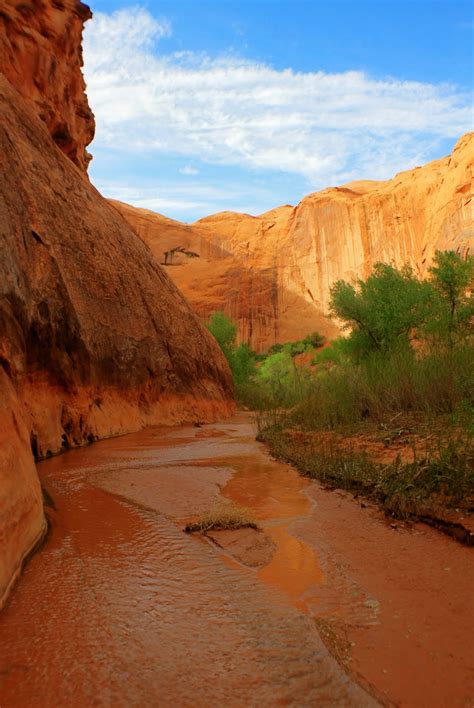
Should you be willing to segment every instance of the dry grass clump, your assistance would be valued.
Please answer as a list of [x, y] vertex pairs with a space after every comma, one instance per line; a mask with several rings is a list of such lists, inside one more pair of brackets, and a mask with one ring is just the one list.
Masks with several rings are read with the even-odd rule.
[[196, 532], [205, 533], [211, 530], [223, 530], [236, 529], [248, 527], [257, 529], [258, 527], [249, 510], [244, 508], [237, 507], [230, 504], [221, 502], [213, 507], [198, 520], [187, 525], [184, 530], [187, 534]]

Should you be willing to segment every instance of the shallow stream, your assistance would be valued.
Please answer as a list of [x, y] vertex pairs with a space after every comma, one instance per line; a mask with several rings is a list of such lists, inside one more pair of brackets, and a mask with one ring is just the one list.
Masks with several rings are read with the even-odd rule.
[[[403, 545], [428, 539], [454, 571], [470, 557], [469, 551], [431, 531], [401, 530], [397, 536], [375, 510], [361, 509], [359, 504], [343, 495], [327, 492], [268, 456], [263, 446], [256, 442], [252, 416], [241, 415], [230, 421], [201, 427], [157, 428], [105, 441], [42, 462], [38, 467], [43, 486], [54, 504], [46, 509], [52, 525], [46, 543], [29, 563], [0, 618], [0, 707], [20, 706], [371, 706], [379, 701], [407, 705], [449, 705], [427, 701], [425, 685], [435, 684], [434, 696], [444, 701], [432, 678], [404, 688], [379, 646], [392, 642], [400, 663], [413, 664], [387, 622], [383, 629], [384, 611], [402, 611], [392, 604], [393, 576], [385, 592], [357, 571], [358, 562], [330, 530], [339, 519], [339, 537], [358, 535], [344, 524], [354, 522], [349, 513], [365, 515], [368, 535], [374, 538], [375, 530]], [[263, 531], [255, 538], [248, 534], [207, 538], [184, 534], [183, 526], [223, 498], [253, 511]], [[464, 664], [447, 688], [450, 705], [467, 705], [472, 686]], [[440, 651], [440, 665], [459, 643], [467, 615], [456, 627], [438, 611], [438, 621], [449, 622], [447, 647], [430, 647]], [[463, 589], [451, 597], [453, 617], [458, 617]], [[420, 670], [427, 671], [426, 654], [418, 651]], [[387, 549], [386, 561], [400, 552]], [[406, 617], [397, 621], [404, 635]], [[415, 636], [420, 645], [432, 639]], [[436, 661], [427, 668], [437, 674]]]

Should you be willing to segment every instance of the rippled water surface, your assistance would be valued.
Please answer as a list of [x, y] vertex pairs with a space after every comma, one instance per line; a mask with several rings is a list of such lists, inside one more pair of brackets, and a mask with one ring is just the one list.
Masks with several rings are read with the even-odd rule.
[[[316, 550], [290, 533], [291, 525], [311, 512], [311, 500], [303, 491], [308, 483], [287, 467], [271, 461], [255, 440], [251, 420], [244, 418], [204, 428], [154, 429], [103, 442], [39, 464], [40, 477], [56, 508], [48, 508], [52, 530], [46, 544], [28, 565], [0, 619], [0, 706], [273, 706], [370, 706], [373, 699], [347, 677], [323, 645], [311, 615], [306, 610], [325, 578]], [[272, 561], [257, 569], [244, 567], [205, 540], [182, 533], [185, 521], [205, 511], [221, 496], [252, 508], [276, 546]]]

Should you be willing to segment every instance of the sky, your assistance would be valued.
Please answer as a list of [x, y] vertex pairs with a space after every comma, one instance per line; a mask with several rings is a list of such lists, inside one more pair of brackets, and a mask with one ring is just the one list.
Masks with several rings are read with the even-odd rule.
[[95, 156], [88, 170], [92, 181], [103, 194], [189, 223], [217, 211], [232, 210], [256, 215], [282, 204], [297, 204], [307, 193], [359, 179], [389, 179], [397, 173], [449, 154], [460, 135], [474, 128], [472, 101], [474, 5], [468, 0], [190, 0], [90, 0], [94, 16], [86, 26], [84, 37], [84, 70], [89, 100], [96, 117], [96, 137], [88, 150]]

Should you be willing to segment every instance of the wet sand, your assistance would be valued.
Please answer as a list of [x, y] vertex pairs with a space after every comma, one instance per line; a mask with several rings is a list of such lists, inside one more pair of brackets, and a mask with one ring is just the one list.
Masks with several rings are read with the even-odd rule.
[[[255, 441], [252, 417], [244, 414], [230, 421], [200, 428], [151, 429], [70, 452], [39, 464], [41, 480], [57, 507], [48, 510], [52, 530], [43, 548], [29, 563], [0, 618], [0, 706], [222, 706], [369, 706], [378, 702], [408, 706], [472, 706], [472, 598], [473, 576], [472, 551], [427, 528], [393, 529], [379, 513], [338, 492], [328, 492], [268, 457], [264, 447]], [[248, 531], [206, 538], [183, 534], [183, 525], [223, 498], [253, 510], [262, 530], [252, 538]]]

